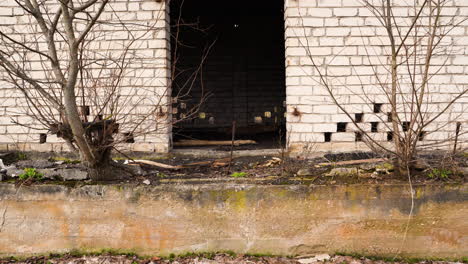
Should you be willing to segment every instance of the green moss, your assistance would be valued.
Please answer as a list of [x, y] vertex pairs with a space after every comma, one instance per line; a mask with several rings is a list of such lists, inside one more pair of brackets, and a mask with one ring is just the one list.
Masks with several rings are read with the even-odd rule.
[[381, 164], [376, 165], [376, 167], [374, 168], [381, 170], [393, 171], [394, 169], [394, 165], [390, 163], [386, 162]]
[[230, 175], [230, 176], [234, 178], [242, 178], [247, 176], [247, 173], [243, 172], [235, 172]]
[[245, 209], [246, 207], [247, 202], [246, 191], [242, 190], [238, 191], [232, 190], [226, 190], [228, 197], [227, 201], [235, 210], [239, 211]]
[[[90, 256], [121, 256], [136, 257], [140, 258], [140, 256], [135, 252], [131, 250], [112, 249], [110, 248], [105, 248], [97, 250], [79, 249], [73, 249], [66, 253], [60, 254], [62, 257], [67, 256], [75, 257]], [[50, 257], [53, 254], [49, 254]]]

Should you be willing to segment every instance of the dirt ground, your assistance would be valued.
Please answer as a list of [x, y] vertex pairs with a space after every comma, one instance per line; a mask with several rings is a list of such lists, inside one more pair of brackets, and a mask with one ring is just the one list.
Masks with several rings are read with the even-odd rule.
[[[407, 175], [398, 175], [392, 170], [391, 159], [378, 162], [366, 162], [359, 164], [360, 161], [378, 158], [371, 153], [360, 153], [330, 154], [320, 158], [310, 159], [281, 157], [280, 153], [275, 156], [247, 156], [234, 158], [231, 163], [229, 156], [224, 158], [210, 158], [182, 155], [153, 156], [135, 155], [122, 156], [114, 158], [117, 163], [124, 164], [132, 163], [132, 160], [144, 160], [172, 166], [181, 166], [176, 168], [164, 168], [144, 163], [138, 163], [138, 173], [116, 180], [117, 183], [130, 183], [156, 185], [163, 183], [169, 184], [182, 182], [189, 183], [199, 183], [221, 181], [241, 183], [246, 182], [251, 183], [274, 184], [306, 184], [323, 185], [346, 184], [367, 184], [386, 183], [390, 184], [407, 183], [408, 179]], [[460, 155], [447, 161], [437, 156], [426, 155], [422, 166], [411, 172], [412, 183], [418, 184], [427, 183], [438, 183], [461, 184], [466, 183], [468, 164], [466, 155]], [[28, 156], [26, 159], [51, 162], [55, 168], [80, 168], [80, 164], [72, 158], [68, 158], [55, 156], [41, 157]], [[448, 175], [430, 175], [433, 170], [441, 171], [446, 169]], [[359, 161], [351, 165], [337, 165], [342, 161]], [[51, 180], [41, 180], [44, 184]], [[54, 165], [57, 161], [61, 161], [59, 165]], [[24, 168], [18, 165], [19, 170]]]
[[342, 256], [333, 256], [323, 260], [318, 260], [312, 256], [292, 258], [288, 257], [254, 256], [249, 256], [226, 254], [205, 254], [200, 256], [175, 257], [164, 259], [158, 257], [144, 258], [140, 258], [133, 256], [90, 256], [74, 257], [69, 255], [55, 258], [43, 257], [37, 257], [24, 260], [16, 260], [12, 258], [0, 260], [1, 264], [7, 263], [30, 264], [108, 264], [112, 264], [116, 263], [123, 264], [210, 264], [286, 264], [302, 264], [310, 263], [333, 264], [391, 264], [415, 263], [433, 264], [466, 263], [465, 261], [461, 262], [422, 260], [409, 259], [407, 260], [392, 260], [391, 258], [386, 260], [380, 259], [360, 257]]
[[[389, 184], [408, 183], [408, 175], [397, 175], [391, 168], [377, 173], [375, 168], [391, 166], [391, 160], [350, 165], [336, 165], [344, 161], [362, 161], [380, 158], [370, 153], [346, 153], [342, 154], [329, 154], [322, 157], [311, 159], [304, 159], [299, 157], [263, 156], [251, 156], [234, 158], [230, 164], [229, 158], [208, 158], [179, 155], [153, 159], [149, 159], [161, 163], [173, 165], [187, 165], [186, 168], [176, 169], [164, 169], [144, 164], [140, 164], [147, 174], [126, 180], [128, 182], [149, 180], [151, 184], [168, 183], [182, 181], [194, 181], [198, 182], [218, 180], [241, 182], [256, 182], [266, 184], [308, 184], [323, 185], [346, 184], [373, 184], [385, 182]], [[447, 161], [437, 156], [426, 155], [422, 157], [424, 161], [422, 166], [411, 172], [412, 183], [441, 183], [462, 184], [466, 182], [466, 173], [457, 168], [468, 167], [466, 156], [458, 156]], [[429, 177], [433, 169], [440, 170], [442, 167], [451, 173], [445, 177]], [[329, 173], [337, 168], [340, 170], [351, 171], [351, 173]]]

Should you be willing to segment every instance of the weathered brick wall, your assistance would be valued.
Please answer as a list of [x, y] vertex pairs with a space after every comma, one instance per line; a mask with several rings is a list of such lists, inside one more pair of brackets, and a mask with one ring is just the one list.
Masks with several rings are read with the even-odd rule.
[[[386, 143], [390, 130], [387, 114], [390, 110], [386, 98], [377, 84], [371, 64], [387, 59], [384, 55], [388, 50], [385, 32], [377, 20], [359, 0], [285, 0], [287, 125], [288, 134], [287, 138], [294, 151], [306, 146], [315, 151], [347, 151], [366, 148], [364, 142], [356, 142], [356, 129], [349, 118], [334, 104], [325, 88], [317, 83], [318, 73], [313, 69], [308, 53], [321, 68], [326, 66], [338, 101], [353, 117], [362, 116], [360, 126], [374, 138]], [[150, 23], [157, 21], [157, 32], [138, 40], [134, 53], [139, 59], [130, 64], [130, 70], [122, 84], [123, 95], [133, 99], [122, 105], [136, 105], [122, 115], [129, 120], [137, 120], [162, 99], [161, 104], [169, 106], [169, 23], [168, 9], [165, 2], [158, 3], [153, 0], [138, 0], [134, 1], [112, 0], [112, 9], [104, 13], [103, 20], [110, 21], [118, 17], [129, 24]], [[434, 64], [440, 66], [437, 76], [431, 79], [430, 100], [425, 106], [428, 114], [433, 115], [442, 109], [451, 99], [468, 86], [468, 22], [465, 21], [449, 34], [442, 46], [451, 48], [440, 52], [433, 59]], [[25, 104], [22, 94], [1, 80], [5, 76], [0, 74], [0, 148], [19, 148], [25, 150], [32, 149], [46, 151], [64, 149], [62, 141], [49, 135], [46, 144], [38, 144], [40, 131], [28, 129], [11, 123], [12, 119], [26, 124], [32, 121], [25, 115]], [[465, 95], [453, 105], [428, 128], [421, 144], [430, 144], [452, 138], [456, 130], [457, 122], [461, 124], [460, 142], [467, 143], [466, 127], [468, 122], [468, 99]], [[166, 151], [170, 149], [171, 128], [169, 124], [148, 135], [136, 137], [136, 143], [128, 146], [134, 150]], [[21, 28], [30, 22], [13, 0], [0, 0], [0, 25], [9, 28]], [[109, 33], [107, 38], [95, 44], [96, 50], [114, 50], [117, 55], [128, 37], [119, 28], [102, 26], [101, 30]], [[449, 2], [448, 14], [455, 14], [462, 19], [468, 15], [468, 3], [463, 0]], [[402, 6], [394, 9], [399, 19], [406, 19], [413, 14], [411, 8]], [[407, 114], [401, 105], [401, 118], [406, 122]], [[381, 68], [377, 68], [380, 77], [388, 74]], [[145, 123], [154, 128], [156, 120]], [[347, 123], [346, 127], [338, 128], [339, 123]], [[170, 111], [162, 109], [170, 118]], [[92, 99], [86, 102], [92, 106]], [[40, 74], [39, 70], [31, 74]]]
[[[170, 55], [168, 10], [165, 1], [147, 0], [112, 0], [106, 8], [89, 37], [97, 39], [89, 43], [91, 47], [89, 55], [95, 58], [108, 56], [119, 59], [126, 49], [129, 49], [126, 69], [117, 91], [121, 96], [118, 104], [121, 108], [116, 120], [121, 124], [119, 132], [126, 133], [132, 131], [136, 123], [145, 120], [134, 133], [135, 137], [135, 144], [123, 144], [125, 149], [137, 151], [158, 151], [167, 152], [170, 148], [171, 127], [167, 120], [171, 120], [171, 115], [169, 109], [170, 102], [169, 75], [169, 64]], [[48, 134], [46, 144], [39, 144], [39, 135], [48, 131], [30, 129], [13, 123], [34, 124], [34, 120], [27, 116], [28, 108], [23, 94], [5, 81], [7, 77], [4, 71], [0, 71], [0, 149], [18, 149], [22, 150], [59, 151], [67, 149], [61, 139]], [[0, 0], [0, 26], [10, 37], [20, 40], [33, 41], [40, 29], [33, 19], [28, 15], [12, 0]], [[85, 104], [90, 107], [90, 114], [87, 120], [92, 120], [99, 110], [98, 98], [103, 99], [106, 91], [103, 87], [96, 96], [90, 89], [85, 91]], [[44, 66], [32, 56], [26, 67], [29, 74], [35, 78], [44, 78]], [[86, 82], [85, 87], [97, 86], [106, 87], [106, 81], [94, 82]], [[96, 78], [110, 75], [99, 75], [99, 69], [92, 69], [92, 73]], [[162, 109], [157, 111], [157, 115], [151, 114], [158, 105]], [[48, 5], [48, 9], [54, 13], [56, 6]], [[105, 118], [109, 115], [110, 109], [101, 113]], [[135, 38], [131, 45], [131, 39], [130, 34]], [[59, 43], [58, 47], [63, 48], [63, 44]], [[47, 51], [43, 45], [41, 51]], [[126, 24], [126, 30], [121, 24]], [[39, 40], [39, 45], [45, 44]]]
[[[286, 27], [287, 102], [288, 108], [287, 120], [288, 138], [293, 150], [298, 151], [305, 145], [315, 150], [348, 151], [365, 148], [364, 142], [356, 142], [356, 128], [348, 117], [333, 102], [326, 88], [318, 83], [319, 75], [312, 65], [309, 55], [313, 57], [315, 62], [324, 72], [326, 68], [337, 100], [355, 119], [355, 114], [362, 114], [361, 127], [375, 139], [386, 142], [388, 134], [391, 130], [387, 117], [390, 108], [384, 92], [379, 86], [372, 66], [387, 60], [389, 42], [385, 30], [372, 13], [358, 0], [286, 0], [286, 9], [285, 13]], [[468, 88], [468, 24], [465, 20], [460, 26], [451, 31], [441, 46], [449, 49], [440, 49], [432, 61], [440, 71], [430, 81], [430, 98], [425, 106], [427, 113], [432, 116], [443, 108], [459, 92]], [[461, 123], [460, 141], [467, 143], [466, 130], [468, 119], [468, 96], [465, 95], [433, 124], [429, 126], [421, 144], [429, 144], [453, 138], [456, 128], [456, 121]], [[468, 2], [463, 0], [451, 1], [444, 11], [442, 19], [447, 22], [448, 15], [456, 14], [456, 19], [465, 18], [468, 14]], [[410, 21], [414, 11], [411, 7], [397, 6], [394, 10], [398, 21]], [[399, 108], [401, 121], [407, 121], [408, 114], [403, 103]], [[390, 75], [381, 67], [375, 67], [378, 73], [384, 80]], [[348, 123], [344, 132], [337, 132], [339, 122]], [[381, 104], [381, 111], [374, 111], [374, 104]], [[393, 1], [396, 6], [405, 2]]]

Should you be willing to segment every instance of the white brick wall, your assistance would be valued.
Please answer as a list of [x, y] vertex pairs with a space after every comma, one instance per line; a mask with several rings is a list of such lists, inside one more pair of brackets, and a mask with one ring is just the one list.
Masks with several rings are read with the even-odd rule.
[[[349, 117], [342, 113], [330, 98], [327, 90], [320, 84], [317, 70], [311, 68], [311, 55], [318, 66], [331, 77], [327, 80], [333, 85], [333, 92], [337, 97], [338, 102], [353, 116], [357, 113], [363, 113], [363, 120], [360, 127], [374, 139], [387, 141], [387, 131], [392, 130], [386, 114], [390, 109], [382, 89], [377, 85], [378, 80], [374, 75], [374, 70], [379, 74], [381, 81], [389, 82], [387, 70], [382, 67], [370, 67], [385, 61], [388, 50], [386, 32], [371, 12], [358, 0], [285, 0], [287, 97], [288, 109], [287, 117], [288, 139], [292, 151], [301, 151], [302, 146], [314, 144], [319, 151], [348, 151], [360, 149], [366, 146], [361, 142], [355, 142], [355, 132], [360, 130], [352, 124]], [[430, 114], [439, 111], [460, 91], [466, 90], [468, 86], [468, 22], [466, 21], [450, 33], [443, 45], [451, 49], [451, 54], [444, 50], [433, 58], [433, 64], [442, 66], [440, 70], [431, 80], [431, 90], [426, 110]], [[433, 124], [426, 129], [439, 130], [433, 134], [429, 131], [422, 144], [453, 137], [457, 121], [462, 123], [461, 141], [466, 145], [466, 130], [468, 126], [468, 98], [466, 94]], [[456, 0], [444, 9], [444, 14], [449, 15], [458, 13], [458, 17], [466, 17], [468, 13], [468, 1]], [[411, 12], [410, 8], [402, 6], [394, 8], [394, 14], [401, 19], [410, 19]], [[348, 122], [346, 132], [337, 132], [337, 122]], [[373, 102], [382, 104], [382, 113], [377, 114], [373, 113]], [[378, 132], [371, 133], [371, 122], [377, 122]], [[312, 112], [300, 112], [304, 105], [312, 106]], [[325, 133], [331, 133], [331, 141], [325, 144]], [[405, 107], [399, 106], [402, 118], [409, 118], [404, 113]], [[294, 109], [298, 109], [301, 115], [293, 114]], [[409, 82], [406, 78], [402, 83]], [[408, 88], [402, 87], [403, 91]]]
[[[365, 147], [364, 143], [355, 141], [356, 128], [348, 117], [334, 104], [325, 88], [318, 83], [318, 73], [313, 67], [309, 55], [313, 57], [316, 64], [328, 70], [338, 102], [353, 115], [363, 113], [362, 129], [371, 132], [371, 122], [378, 122], [378, 132], [369, 134], [374, 138], [385, 142], [390, 127], [387, 118], [389, 108], [381, 89], [376, 85], [379, 81], [374, 75], [375, 70], [385, 82], [386, 70], [382, 67], [370, 67], [387, 59], [384, 55], [388, 50], [385, 31], [369, 10], [363, 6], [359, 0], [285, 0], [286, 70], [288, 139], [292, 150], [297, 150], [306, 145], [314, 145], [316, 151], [349, 151]], [[104, 12], [103, 18], [110, 20], [118, 18], [132, 23], [157, 22], [157, 31], [136, 41], [135, 56], [145, 59], [131, 66], [127, 77], [122, 81], [122, 96], [130, 96], [136, 92], [138, 97], [130, 99], [123, 121], [136, 122], [161, 98], [163, 102], [169, 102], [169, 33], [168, 16], [165, 1], [157, 3], [153, 0], [113, 0], [111, 4], [114, 12]], [[459, 91], [468, 87], [468, 22], [465, 21], [461, 26], [452, 31], [444, 44], [452, 49], [450, 57], [446, 51], [433, 58], [433, 64], [442, 66], [438, 75], [432, 79], [431, 101], [427, 105], [427, 112], [438, 112]], [[25, 144], [37, 142], [38, 131], [32, 131], [11, 123], [11, 119], [24, 121], [24, 102], [21, 94], [0, 81], [0, 142], [11, 148], [50, 150], [64, 150], [60, 140], [49, 135], [47, 147], [36, 144]], [[468, 99], [465, 95], [434, 123], [427, 130], [439, 130], [435, 133], [428, 133], [425, 142], [450, 138], [455, 130], [455, 122], [462, 122], [461, 141], [467, 142], [468, 136], [465, 132], [468, 125]], [[158, 151], [168, 151], [170, 147], [171, 125], [162, 125], [155, 134], [136, 137], [137, 144], [123, 146], [127, 149]], [[0, 0], [0, 25], [7, 25], [6, 31], [11, 31], [13, 25], [20, 33], [30, 22], [13, 0]], [[128, 33], [105, 24], [101, 28], [107, 33], [105, 39], [93, 43], [97, 51], [110, 48], [118, 53], [127, 41]], [[460, 17], [468, 16], [468, 1], [456, 0], [446, 11], [448, 15], [458, 11]], [[394, 14], [406, 19], [411, 12], [405, 7], [397, 7]], [[382, 103], [382, 113], [373, 114], [373, 104], [368, 102]], [[346, 132], [337, 132], [337, 122], [348, 122]], [[157, 120], [145, 123], [144, 129], [154, 129]], [[31, 67], [37, 70], [41, 65], [31, 57]], [[325, 133], [331, 133], [330, 142], [325, 142]], [[400, 106], [401, 118], [405, 118], [404, 107]], [[40, 75], [42, 71], [31, 71], [31, 75]], [[297, 109], [299, 116], [293, 114]]]
[[[121, 91], [122, 97], [120, 105], [125, 107], [117, 119], [121, 126], [119, 131], [124, 132], [133, 128], [130, 124], [134, 124], [144, 117], [147, 118], [140, 129], [135, 131], [136, 143], [125, 147], [131, 150], [142, 150], [144, 145], [138, 144], [143, 142], [152, 145], [147, 150], [167, 152], [170, 148], [171, 136], [171, 126], [165, 123], [161, 124], [161, 117], [147, 116], [158, 105], [163, 105], [166, 110], [170, 101], [169, 76], [169, 36], [166, 32], [169, 27], [168, 16], [165, 1], [145, 0], [112, 0], [105, 10], [101, 17], [102, 22], [123, 21], [137, 40], [130, 48], [130, 63], [121, 83]], [[39, 139], [39, 134], [47, 131], [31, 130], [11, 123], [11, 119], [22, 122], [29, 121], [25, 115], [27, 110], [23, 94], [12, 88], [10, 84], [3, 82], [5, 74], [0, 70], [0, 139], [0, 144], [6, 145], [12, 148], [19, 148], [20, 144], [25, 150], [48, 149], [37, 144]], [[108, 50], [112, 50], [112, 56], [118, 58], [129, 44], [129, 33], [119, 25], [112, 25], [108, 23], [98, 24], [92, 32], [98, 39], [91, 44], [96, 54], [105, 54]], [[31, 32], [39, 30], [29, 16], [25, 15], [13, 0], [0, 0], [0, 25], [3, 30], [14, 30], [18, 32], [9, 36], [20, 38], [34, 36]], [[31, 57], [29, 74], [34, 77], [43, 78], [44, 74], [41, 62]], [[63, 146], [58, 147], [63, 141], [49, 134], [47, 144], [53, 150], [62, 150]], [[94, 95], [88, 94], [87, 103], [91, 108], [91, 112], [97, 110], [93, 101]], [[152, 131], [150, 136], [137, 136], [143, 133], [142, 129]], [[166, 113], [165, 120], [170, 120], [170, 113]], [[151, 33], [146, 29], [151, 25]]]

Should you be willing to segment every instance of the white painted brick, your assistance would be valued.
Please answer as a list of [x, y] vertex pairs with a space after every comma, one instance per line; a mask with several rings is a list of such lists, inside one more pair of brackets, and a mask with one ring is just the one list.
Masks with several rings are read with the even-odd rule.
[[322, 113], [333, 114], [338, 113], [338, 106], [334, 105], [315, 105], [317, 106], [313, 106], [313, 112], [316, 113], [320, 114]]
[[346, 28], [341, 27], [337, 28], [327, 28], [326, 31], [326, 36], [332, 36], [330, 37], [337, 36], [348, 36], [350, 34], [351, 30], [350, 28]]
[[312, 17], [332, 17], [333, 13], [332, 14], [332, 9], [328, 8], [310, 8], [306, 14]]
[[333, 10], [333, 14], [336, 16], [348, 17], [357, 16], [358, 12], [358, 9], [356, 8], [334, 8]]

